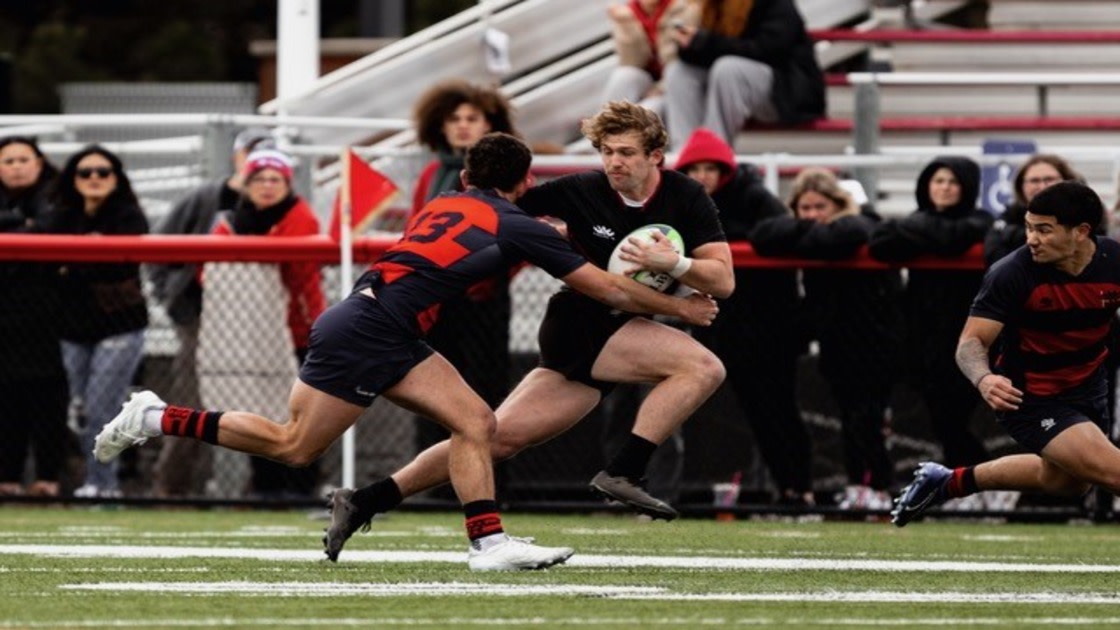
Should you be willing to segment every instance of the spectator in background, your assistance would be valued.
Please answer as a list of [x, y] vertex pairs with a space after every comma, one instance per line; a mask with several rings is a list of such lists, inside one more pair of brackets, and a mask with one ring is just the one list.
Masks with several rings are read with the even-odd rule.
[[1014, 199], [989, 230], [984, 241], [984, 253], [985, 267], [989, 266], [1024, 244], [1026, 240], [1025, 219], [1027, 205], [1032, 198], [1046, 188], [1060, 181], [1082, 181], [1082, 179], [1063, 158], [1052, 154], [1036, 154], [1028, 159], [1019, 169], [1014, 179]]
[[667, 121], [672, 147], [678, 147], [700, 126], [710, 129], [730, 144], [747, 120], [794, 124], [822, 117], [825, 113], [825, 87], [823, 75], [816, 61], [812, 42], [793, 0], [701, 0], [700, 28], [686, 27], [674, 30], [673, 36], [679, 47], [679, 60], [669, 64], [665, 71]]
[[[58, 325], [62, 301], [57, 286], [57, 267], [48, 263], [0, 263], [0, 330], [6, 331], [0, 347], [0, 424], [0, 495], [21, 494], [23, 476], [29, 445], [34, 447], [35, 479], [27, 488], [27, 494], [39, 496], [58, 496], [63, 457], [67, 443], [66, 420], [69, 396], [66, 374], [62, 363]], [[45, 231], [50, 212], [48, 190], [58, 171], [45, 157], [34, 139], [20, 137], [0, 138], [0, 233], [33, 233]]]
[[[251, 235], [277, 237], [309, 236], [320, 234], [320, 226], [313, 209], [292, 190], [293, 163], [288, 155], [274, 149], [256, 150], [247, 156], [242, 171], [243, 192], [233, 211], [220, 213], [212, 233], [219, 235]], [[294, 356], [290, 374], [279, 380], [280, 392], [288, 386], [306, 357], [312, 323], [325, 309], [326, 300], [322, 290], [321, 272], [316, 262], [290, 262], [279, 264], [279, 278], [286, 292], [286, 321]], [[308, 498], [314, 495], [319, 479], [318, 461], [304, 468], [292, 468], [266, 458], [253, 456], [251, 460], [252, 472], [252, 492], [264, 498]], [[268, 323], [230, 316], [217, 318], [223, 326], [210, 338], [206, 332], [201, 333], [212, 351], [219, 344], [223, 347], [251, 345], [250, 338], [255, 332], [245, 328], [268, 327]], [[237, 293], [242, 296], [237, 310], [253, 309], [252, 303], [261, 301], [268, 288], [260, 281]], [[223, 408], [247, 406], [228, 399], [219, 403]], [[253, 394], [248, 391], [227, 391], [226, 395], [235, 398]], [[211, 291], [209, 270], [204, 278], [207, 293]], [[262, 314], [268, 310], [268, 305], [261, 305], [258, 311]], [[208, 408], [215, 408], [214, 401], [203, 401]], [[230, 301], [228, 291], [218, 296]], [[287, 402], [282, 398], [274, 404]]]
[[[419, 98], [415, 105], [414, 116], [419, 141], [438, 155], [422, 171], [413, 194], [412, 214], [416, 213], [429, 201], [442, 193], [463, 190], [459, 175], [463, 168], [466, 151], [488, 132], [502, 132], [516, 135], [512, 121], [512, 108], [500, 91], [459, 80], [447, 80], [434, 85]], [[427, 342], [459, 370], [467, 382], [491, 408], [496, 408], [510, 391], [509, 323], [512, 309], [509, 291], [509, 273], [503, 272], [473, 285], [465, 294], [448, 299], [439, 309], [437, 321], [428, 332]], [[418, 451], [445, 438], [447, 431], [435, 422], [419, 421], [416, 425]]]
[[[116, 414], [141, 362], [144, 330], [148, 324], [147, 306], [141, 288], [139, 265], [135, 263], [76, 263], [60, 266], [61, 290], [65, 301], [61, 319], [61, 350], [69, 381], [70, 395], [84, 422], [81, 444], [87, 459], [86, 482], [74, 492], [78, 497], [119, 497], [120, 493], [115, 464], [100, 464], [92, 455], [94, 438]], [[148, 224], [119, 157], [100, 146], [90, 145], [68, 158], [57, 180], [52, 200], [56, 208], [51, 231], [79, 235], [132, 235], [148, 233]]]
[[[909, 377], [921, 394], [929, 413], [931, 429], [943, 448], [943, 461], [952, 466], [972, 465], [988, 458], [986, 449], [970, 430], [969, 425], [980, 399], [972, 385], [958, 370], [955, 361], [957, 340], [984, 272], [947, 269], [910, 269], [903, 301], [904, 320], [909, 328], [904, 348]], [[903, 218], [884, 222], [871, 234], [870, 255], [885, 262], [906, 262], [922, 254], [957, 259], [982, 241], [993, 220], [991, 214], [977, 207], [980, 177], [979, 165], [966, 157], [941, 156], [929, 163], [918, 176], [916, 189], [917, 211]]]
[[[198, 266], [193, 264], [170, 264], [148, 266], [154, 298], [164, 306], [173, 324], [180, 346], [172, 364], [172, 379], [168, 396], [190, 407], [201, 407], [196, 360], [202, 299], [202, 288], [198, 275]], [[152, 231], [158, 234], [207, 234], [211, 232], [218, 212], [233, 210], [243, 191], [243, 168], [247, 157], [255, 148], [272, 148], [273, 140], [268, 130], [263, 128], [247, 128], [234, 138], [232, 160], [233, 174], [205, 183], [180, 200]], [[170, 437], [162, 441], [154, 475], [154, 489], [157, 496], [201, 495], [204, 491], [205, 471], [210, 465], [210, 446], [200, 441]]]
[[[721, 314], [710, 328], [696, 331], [696, 337], [725, 363], [727, 379], [752, 427], [758, 449], [778, 489], [778, 500], [786, 505], [813, 505], [811, 464], [813, 446], [797, 407], [795, 389], [798, 356], [803, 352], [802, 334], [792, 325], [797, 311], [798, 291], [796, 271], [734, 267], [736, 291], [720, 302]], [[701, 183], [720, 211], [720, 219], [729, 240], [746, 240], [761, 220], [790, 215], [787, 207], [765, 187], [757, 169], [749, 164], [737, 165], [731, 147], [715, 133], [703, 128], [695, 130], [680, 154], [675, 169]]]
[[631, 0], [623, 4], [613, 4], [608, 9], [608, 16], [611, 20], [612, 36], [619, 65], [612, 70], [603, 89], [601, 102], [625, 100], [642, 104], [655, 111], [662, 112], [663, 87], [661, 83], [664, 68], [677, 57], [677, 45], [670, 34], [676, 25], [696, 26], [698, 18], [697, 6], [689, 0]]
[[[896, 351], [901, 341], [901, 279], [898, 270], [880, 271], [810, 268], [803, 271], [804, 306], [813, 337], [819, 341], [819, 368], [839, 408], [847, 483], [839, 507], [878, 510], [890, 509], [893, 472], [885, 441], [885, 420], [898, 363]], [[785, 255], [808, 259], [832, 261], [852, 258], [868, 242], [871, 232], [879, 222], [878, 215], [866, 215], [833, 173], [823, 169], [804, 169], [792, 185], [789, 204], [796, 214], [763, 220], [752, 233], [752, 242], [757, 252], [763, 256]]]

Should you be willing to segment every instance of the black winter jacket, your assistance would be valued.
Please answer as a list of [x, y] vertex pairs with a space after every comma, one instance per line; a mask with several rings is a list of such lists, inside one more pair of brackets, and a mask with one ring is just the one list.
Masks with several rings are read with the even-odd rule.
[[[902, 337], [900, 302], [902, 291], [900, 275], [896, 270], [880, 271], [810, 268], [803, 271], [804, 296], [803, 310], [809, 333], [820, 342], [820, 370], [827, 380], [840, 389], [866, 391], [871, 388], [887, 393], [897, 373], [898, 361], [897, 350]], [[824, 223], [787, 216], [772, 218], [761, 222], [752, 233], [752, 243], [759, 254], [765, 256], [784, 256], [820, 260], [843, 260], [853, 257], [866, 243], [879, 220], [863, 214], [852, 214]]]
[[[918, 177], [916, 191], [918, 209], [907, 217], [882, 223], [871, 235], [870, 252], [873, 257], [888, 262], [904, 262], [924, 254], [953, 258], [961, 256], [983, 240], [994, 219], [989, 213], [976, 207], [981, 171], [976, 163], [964, 157], [940, 157], [934, 159]], [[942, 379], [958, 375], [955, 359], [957, 341], [983, 277], [983, 271], [910, 269], [904, 299], [904, 316], [907, 327], [906, 355], [912, 371], [910, 376], [928, 385], [933, 377]], [[950, 168], [961, 185], [961, 196], [958, 205], [939, 211], [934, 208], [929, 195], [929, 183], [936, 171], [943, 167]]]
[[698, 30], [689, 45], [679, 51], [679, 59], [690, 64], [706, 68], [711, 66], [718, 58], [729, 55], [749, 58], [769, 65], [774, 71], [772, 100], [783, 124], [794, 124], [811, 120], [824, 116], [826, 108], [824, 76], [815, 58], [813, 43], [806, 30], [805, 23], [792, 0], [754, 0], [745, 31], [737, 37], [726, 37], [707, 30]]

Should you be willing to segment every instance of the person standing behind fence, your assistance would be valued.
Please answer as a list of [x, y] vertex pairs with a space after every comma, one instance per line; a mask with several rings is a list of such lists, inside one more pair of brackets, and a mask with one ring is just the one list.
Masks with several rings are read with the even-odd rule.
[[[219, 235], [253, 235], [283, 238], [288, 237], [319, 235], [320, 227], [313, 210], [292, 188], [293, 163], [288, 155], [274, 149], [256, 150], [247, 156], [243, 169], [243, 193], [233, 211], [220, 213], [212, 233]], [[312, 323], [326, 309], [319, 266], [313, 262], [289, 262], [279, 264], [279, 278], [287, 295], [286, 321], [295, 360], [288, 375], [274, 379], [282, 390], [290, 384], [307, 355]], [[263, 498], [309, 498], [314, 494], [318, 481], [319, 466], [317, 461], [306, 467], [292, 468], [263, 457], [252, 456], [252, 492]], [[252, 294], [252, 287], [265, 288], [259, 283], [249, 283], [247, 290], [237, 290], [241, 303], [228, 317], [218, 317], [219, 324], [202, 337], [209, 342], [211, 356], [222, 353], [222, 349], [249, 343], [258, 330], [249, 330], [269, 323], [236, 316], [250, 303], [259, 301], [264, 292]], [[230, 398], [259, 396], [270, 388], [226, 392], [223, 400], [218, 406], [250, 406], [244, 404], [236, 405]], [[227, 291], [218, 297], [228, 302], [236, 299]], [[211, 400], [203, 403], [212, 409], [216, 402]], [[268, 310], [267, 304], [260, 308], [261, 314]], [[240, 381], [241, 385], [248, 386], [253, 381]], [[244, 280], [228, 279], [236, 285]], [[264, 400], [256, 406], [271, 404]]]
[[665, 71], [666, 115], [672, 146], [679, 147], [698, 126], [707, 127], [731, 144], [746, 120], [794, 124], [822, 117], [825, 113], [825, 82], [803, 20], [793, 0], [701, 0], [700, 28], [685, 26], [674, 31], [673, 36], [679, 47], [679, 60], [668, 65]]
[[[885, 442], [885, 421], [898, 364], [897, 349], [901, 341], [901, 279], [898, 270], [882, 271], [810, 268], [803, 271], [804, 305], [814, 338], [819, 342], [819, 370], [839, 408], [847, 485], [839, 501], [841, 508], [890, 509], [893, 468]], [[752, 242], [757, 252], [765, 256], [785, 255], [808, 259], [832, 261], [850, 259], [866, 245], [879, 217], [864, 213], [832, 172], [811, 167], [800, 172], [793, 184], [788, 203], [796, 215], [763, 220], [752, 233]]]
[[[414, 118], [419, 142], [438, 154], [424, 169], [415, 187], [411, 212], [413, 216], [427, 203], [443, 193], [462, 190], [459, 174], [463, 170], [466, 151], [488, 132], [501, 132], [515, 135], [510, 104], [499, 91], [460, 80], [448, 80], [434, 85], [419, 98], [414, 107]], [[512, 309], [509, 291], [509, 273], [505, 271], [473, 285], [466, 294], [453, 297], [440, 307], [438, 319], [427, 335], [427, 342], [457, 368], [467, 382], [492, 408], [498, 406], [510, 390], [509, 323]], [[416, 423], [418, 451], [443, 439], [448, 433], [435, 423], [424, 420]]]
[[677, 58], [677, 45], [670, 34], [676, 25], [695, 26], [698, 20], [697, 6], [689, 0], [631, 0], [622, 4], [614, 4], [608, 7], [608, 16], [611, 21], [612, 37], [619, 64], [611, 70], [603, 89], [601, 102], [624, 100], [642, 104], [656, 111], [662, 111], [663, 87], [661, 82], [665, 66]]
[[[59, 493], [60, 474], [68, 444], [66, 422], [69, 393], [66, 374], [62, 364], [58, 323], [61, 305], [56, 266], [42, 263], [13, 262], [0, 264], [0, 330], [6, 331], [0, 347], [0, 400], [5, 401], [0, 411], [0, 495], [20, 494], [24, 491], [22, 481], [29, 445], [34, 449], [35, 479], [27, 488], [28, 495], [55, 496]], [[45, 231], [51, 209], [47, 196], [58, 170], [45, 158], [34, 139], [21, 137], [0, 138], [0, 233], [35, 233]]]
[[[135, 263], [91, 263], [64, 264], [60, 267], [61, 289], [65, 301], [61, 319], [61, 350], [69, 381], [70, 395], [84, 422], [81, 444], [87, 459], [86, 482], [73, 493], [80, 497], [119, 497], [120, 493], [115, 465], [100, 463], [91, 455], [95, 437], [117, 412], [120, 400], [124, 398], [142, 359], [143, 333], [148, 324], [148, 312], [141, 286], [139, 265]], [[91, 144], [70, 157], [58, 177], [52, 199], [56, 212], [50, 231], [78, 235], [134, 235], [148, 233], [148, 223], [118, 156], [102, 147]]]
[[[172, 321], [180, 348], [172, 361], [169, 397], [192, 407], [202, 406], [199, 394], [196, 356], [202, 300], [202, 287], [198, 277], [198, 266], [193, 264], [169, 264], [147, 266], [152, 285], [153, 297], [163, 305]], [[191, 192], [174, 206], [152, 230], [158, 234], [209, 234], [219, 211], [233, 209], [243, 191], [243, 169], [246, 158], [255, 148], [272, 148], [273, 140], [267, 129], [257, 127], [243, 130], [234, 138], [232, 160], [233, 174], [206, 183]], [[206, 471], [210, 464], [210, 446], [200, 441], [172, 437], [161, 442], [160, 454], [155, 466], [154, 489], [157, 496], [178, 496], [203, 493]]]
[[[983, 271], [910, 268], [903, 301], [904, 320], [907, 326], [904, 358], [908, 375], [921, 394], [929, 413], [931, 429], [943, 448], [943, 459], [952, 466], [971, 465], [987, 459], [987, 450], [971, 431], [969, 425], [980, 400], [975, 390], [957, 369], [954, 356], [958, 334], [968, 315], [968, 306], [980, 285]], [[916, 186], [917, 210], [904, 218], [884, 222], [872, 232], [869, 248], [872, 257], [887, 262], [905, 262], [923, 254], [957, 259], [982, 241], [993, 221], [992, 215], [976, 206], [979, 191], [980, 169], [974, 161], [964, 157], [942, 156], [934, 159], [920, 173]]]
[[[777, 488], [779, 503], [794, 505], [812, 505], [812, 441], [797, 408], [795, 389], [798, 356], [802, 353], [801, 334], [793, 325], [797, 308], [798, 292], [796, 270], [768, 270], [734, 267], [736, 291], [719, 303], [723, 313], [710, 328], [695, 330], [693, 335], [723, 360], [730, 385], [753, 431], [759, 452]], [[700, 183], [719, 209], [720, 219], [729, 240], [746, 240], [759, 221], [789, 215], [789, 209], [765, 187], [758, 169], [748, 164], [738, 165], [731, 147], [715, 133], [703, 128], [695, 130], [679, 156], [675, 168]]]
[[1014, 198], [988, 231], [984, 241], [984, 254], [985, 266], [989, 267], [997, 261], [1024, 244], [1026, 239], [1025, 216], [1028, 203], [1033, 197], [1046, 188], [1061, 181], [1084, 181], [1062, 157], [1051, 154], [1037, 154], [1030, 157], [1019, 169], [1014, 179]]

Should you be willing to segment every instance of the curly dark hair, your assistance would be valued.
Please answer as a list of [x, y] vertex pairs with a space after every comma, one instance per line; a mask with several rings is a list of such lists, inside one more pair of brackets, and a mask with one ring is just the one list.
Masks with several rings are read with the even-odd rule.
[[581, 128], [582, 133], [592, 144], [596, 150], [600, 150], [603, 139], [607, 136], [638, 132], [642, 139], [642, 145], [647, 153], [667, 147], [668, 133], [660, 117], [653, 111], [643, 106], [626, 101], [612, 101], [605, 104], [596, 115], [583, 121]]
[[51, 197], [57, 208], [64, 210], [81, 210], [84, 206], [84, 198], [75, 186], [76, 171], [81, 160], [90, 155], [96, 154], [104, 157], [110, 164], [116, 176], [117, 184], [106, 200], [106, 204], [124, 203], [139, 206], [139, 201], [124, 170], [123, 163], [117, 155], [99, 145], [88, 145], [69, 157], [56, 180]]
[[511, 192], [525, 177], [529, 170], [532, 158], [531, 150], [525, 143], [510, 134], [492, 132], [483, 136], [475, 145], [468, 149], [465, 159], [466, 180], [468, 184], [480, 189], [497, 189], [503, 192]]
[[466, 103], [478, 108], [484, 115], [490, 126], [490, 132], [502, 132], [517, 136], [512, 121], [512, 107], [504, 95], [498, 90], [473, 84], [465, 80], [453, 79], [435, 84], [420, 96], [414, 107], [413, 117], [417, 128], [417, 135], [420, 142], [434, 151], [450, 151], [451, 147], [442, 131], [443, 124], [447, 118], [451, 116], [460, 105]]

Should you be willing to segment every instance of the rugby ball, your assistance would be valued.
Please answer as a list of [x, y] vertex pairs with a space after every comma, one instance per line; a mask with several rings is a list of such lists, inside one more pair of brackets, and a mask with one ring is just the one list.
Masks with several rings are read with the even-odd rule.
[[[651, 224], [640, 227], [622, 238], [613, 250], [608, 263], [608, 272], [622, 275], [624, 271], [635, 267], [634, 263], [621, 260], [621, 249], [632, 237], [644, 243], [654, 243], [653, 232], [659, 232], [666, 236], [676, 252], [680, 254], [684, 253], [684, 242], [679, 232], [671, 226], [664, 224]], [[667, 273], [658, 273], [643, 270], [628, 275], [633, 279], [660, 292], [664, 292], [671, 287], [676, 280]]]

